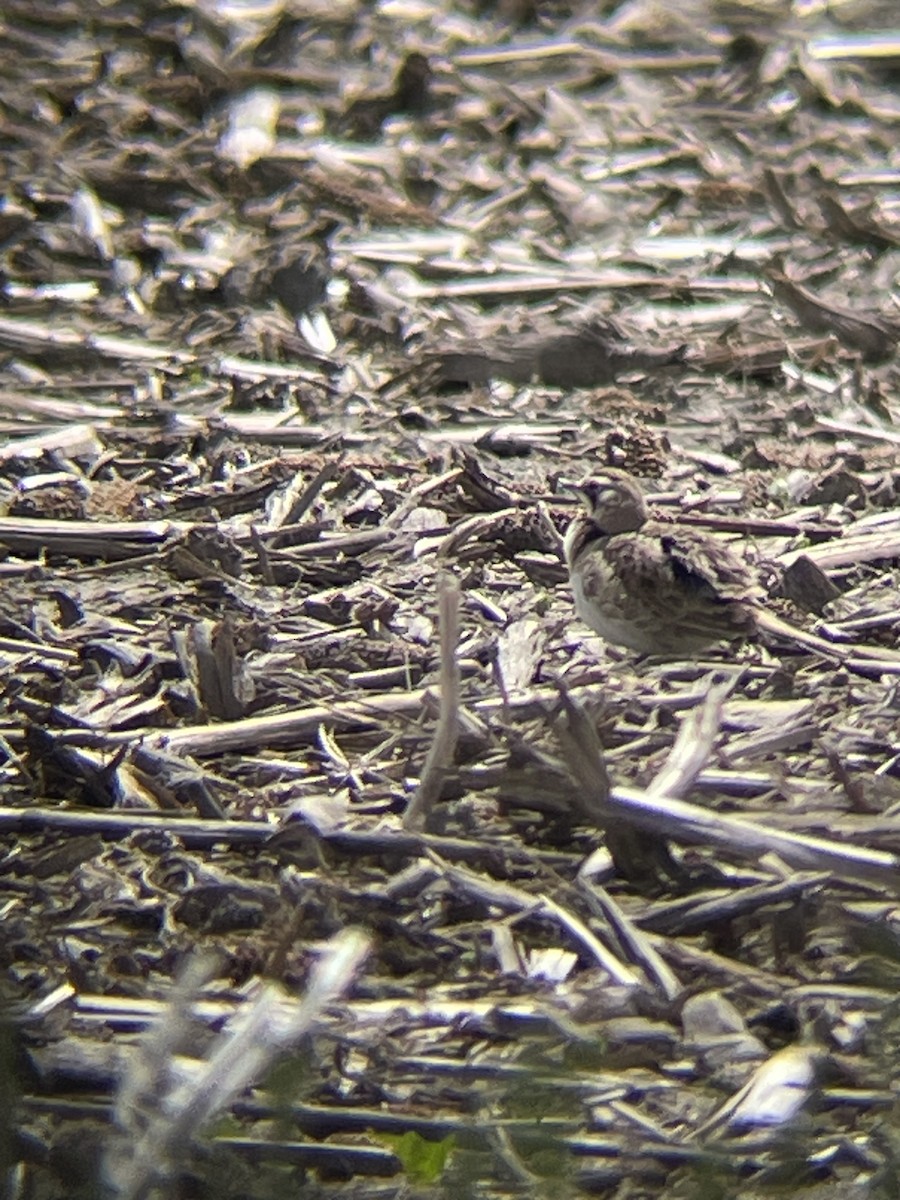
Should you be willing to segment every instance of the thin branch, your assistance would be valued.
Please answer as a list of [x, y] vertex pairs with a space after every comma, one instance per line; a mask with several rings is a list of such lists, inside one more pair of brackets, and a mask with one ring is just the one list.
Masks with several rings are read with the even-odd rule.
[[460, 591], [458, 581], [447, 573], [442, 573], [439, 579], [438, 599], [440, 650], [440, 710], [432, 742], [427, 755], [416, 793], [404, 814], [403, 827], [407, 830], [421, 830], [427, 828], [447, 774], [453, 763], [458, 736], [460, 676], [458, 657]]

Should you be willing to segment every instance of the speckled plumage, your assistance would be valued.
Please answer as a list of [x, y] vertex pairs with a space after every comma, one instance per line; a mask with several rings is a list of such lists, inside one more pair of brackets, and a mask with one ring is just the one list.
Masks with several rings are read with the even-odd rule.
[[639, 484], [624, 472], [611, 469], [575, 488], [588, 512], [572, 521], [565, 538], [565, 551], [577, 612], [583, 621], [607, 640], [648, 655], [689, 655], [717, 641], [745, 638], [757, 630], [755, 603], [761, 594], [749, 569], [727, 546], [702, 532], [650, 520]]

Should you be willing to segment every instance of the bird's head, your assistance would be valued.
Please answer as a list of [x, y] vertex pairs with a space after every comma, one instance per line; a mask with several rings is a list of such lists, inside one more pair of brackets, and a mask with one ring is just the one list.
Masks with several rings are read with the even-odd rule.
[[610, 468], [578, 484], [568, 486], [581, 500], [589, 516], [603, 533], [609, 535], [637, 531], [648, 520], [648, 512], [643, 493], [637, 481], [625, 472]]

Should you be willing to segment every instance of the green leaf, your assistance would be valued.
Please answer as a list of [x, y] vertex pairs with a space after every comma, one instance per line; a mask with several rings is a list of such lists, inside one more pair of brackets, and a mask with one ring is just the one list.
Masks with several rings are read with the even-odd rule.
[[439, 1142], [428, 1141], [412, 1130], [399, 1135], [378, 1134], [378, 1139], [388, 1145], [400, 1160], [408, 1178], [414, 1183], [431, 1184], [437, 1182], [441, 1177], [456, 1141], [451, 1135]]

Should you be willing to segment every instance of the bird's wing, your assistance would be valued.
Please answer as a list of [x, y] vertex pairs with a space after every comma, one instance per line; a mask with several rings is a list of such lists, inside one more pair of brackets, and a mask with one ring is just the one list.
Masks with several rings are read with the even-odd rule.
[[725, 610], [732, 610], [735, 630], [752, 627], [749, 610], [759, 593], [749, 569], [724, 545], [720, 545], [691, 530], [679, 530], [666, 526], [648, 525], [637, 534], [610, 538], [604, 550], [625, 595], [639, 598], [644, 610], [657, 616], [662, 623], [721, 632]]
[[686, 589], [712, 601], [740, 601], [751, 602], [760, 599], [761, 591], [750, 569], [725, 543], [714, 540], [702, 532], [689, 529], [669, 529], [664, 526], [656, 526], [654, 532], [664, 554], [669, 561], [674, 575]]

